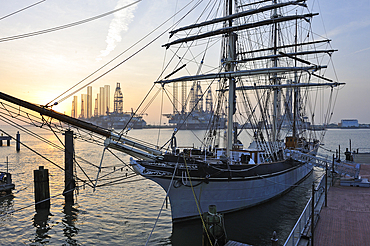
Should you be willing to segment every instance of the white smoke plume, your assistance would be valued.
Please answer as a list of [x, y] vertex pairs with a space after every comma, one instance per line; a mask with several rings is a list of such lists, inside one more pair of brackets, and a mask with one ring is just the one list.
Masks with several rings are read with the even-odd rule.
[[[101, 50], [97, 60], [101, 60], [101, 57], [104, 57], [114, 50], [118, 42], [121, 42], [122, 38], [121, 37], [121, 32], [124, 32], [128, 30], [128, 26], [132, 21], [134, 17], [133, 11], [134, 12], [138, 4], [134, 4], [129, 7], [121, 10], [115, 13], [114, 14], [114, 19], [111, 21], [106, 39], [107, 46], [105, 50]], [[134, 1], [130, 0], [119, 0], [115, 8], [116, 9], [126, 6], [132, 3]]]

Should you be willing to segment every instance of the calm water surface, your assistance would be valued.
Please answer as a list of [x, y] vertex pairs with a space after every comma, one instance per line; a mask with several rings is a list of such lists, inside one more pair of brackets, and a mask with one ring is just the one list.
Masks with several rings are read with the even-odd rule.
[[[64, 152], [52, 147], [21, 131], [21, 141], [28, 146], [54, 162], [53, 164], [21, 145], [21, 151], [16, 153], [13, 140], [10, 147], [0, 147], [0, 170], [6, 170], [6, 156], [9, 160], [9, 169], [16, 187], [13, 195], [0, 199], [0, 245], [145, 245], [157, 219], [160, 210], [164, 202], [165, 192], [153, 182], [137, 177], [120, 181], [125, 183], [98, 187], [95, 192], [88, 186], [82, 187], [83, 181], [77, 182], [81, 187], [75, 197], [76, 205], [64, 205], [64, 197], [60, 195], [64, 188], [64, 172], [55, 165], [64, 166]], [[313, 181], [320, 177], [323, 171], [316, 168], [312, 175], [292, 191], [280, 198], [257, 207], [225, 215], [225, 224], [228, 238], [234, 240], [254, 245], [269, 245], [272, 233], [276, 230], [280, 243], [284, 242], [310, 195], [310, 188]], [[150, 239], [148, 245], [201, 245], [202, 229], [200, 219], [180, 224], [172, 225], [170, 207], [164, 206]], [[349, 138], [352, 142], [352, 149], [370, 148], [370, 129], [329, 129], [326, 134], [324, 148], [335, 150], [340, 144], [343, 151], [349, 146]], [[88, 177], [77, 166], [77, 176], [83, 180], [95, 180], [103, 152], [103, 147], [75, 139], [75, 150], [78, 162]], [[52, 197], [50, 212], [36, 212], [34, 207], [33, 170], [38, 169], [39, 165], [49, 169], [50, 191]], [[115, 177], [124, 178], [131, 173], [118, 158], [106, 151], [102, 163], [103, 169], [100, 175], [104, 179], [97, 184], [109, 184]], [[149, 142], [163, 144], [173, 132], [168, 129], [162, 129], [161, 132], [165, 137], [158, 139], [158, 129], [132, 130], [130, 135]], [[192, 131], [184, 131], [177, 136], [179, 146], [191, 146], [199, 141]], [[46, 129], [28, 128], [58, 145], [62, 146], [54, 134]], [[2, 125], [1, 129], [15, 137], [17, 129]], [[129, 157], [121, 153], [114, 152], [122, 161], [128, 163]], [[243, 136], [246, 145], [251, 141], [247, 136]], [[196, 134], [202, 136], [203, 132], [196, 132]], [[125, 182], [129, 180], [137, 180], [134, 182]], [[64, 136], [58, 136], [63, 140]]]

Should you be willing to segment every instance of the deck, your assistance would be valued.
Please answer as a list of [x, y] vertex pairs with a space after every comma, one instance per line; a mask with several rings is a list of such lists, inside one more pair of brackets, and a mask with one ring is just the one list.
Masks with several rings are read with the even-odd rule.
[[[356, 187], [351, 187], [339, 186], [339, 181], [335, 185], [329, 188], [328, 197], [328, 206], [322, 209], [319, 220], [314, 232], [314, 246], [326, 246], [328, 245], [345, 246], [369, 245], [370, 239], [370, 188]], [[370, 180], [370, 164], [361, 164], [360, 175], [362, 177]]]

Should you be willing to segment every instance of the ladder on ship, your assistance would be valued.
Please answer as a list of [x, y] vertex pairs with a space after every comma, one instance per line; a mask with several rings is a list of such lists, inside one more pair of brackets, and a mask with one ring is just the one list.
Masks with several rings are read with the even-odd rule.
[[306, 162], [310, 163], [315, 166], [325, 168], [327, 167], [340, 175], [353, 177], [355, 179], [359, 179], [360, 165], [361, 164], [350, 162], [349, 162], [334, 160], [328, 156], [324, 157], [320, 156], [316, 156], [301, 152], [296, 150], [292, 150], [286, 149], [286, 156], [291, 158], [294, 160], [301, 162]]

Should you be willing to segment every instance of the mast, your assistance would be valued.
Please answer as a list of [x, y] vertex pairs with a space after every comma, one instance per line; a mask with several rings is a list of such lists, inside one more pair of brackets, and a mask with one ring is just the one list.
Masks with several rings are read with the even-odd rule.
[[[272, 142], [276, 142], [277, 138], [277, 119], [279, 118], [280, 112], [280, 105], [279, 95], [280, 97], [279, 89], [275, 89], [273, 95], [273, 111], [272, 132]], [[277, 43], [278, 39], [278, 23], [275, 22], [273, 25], [273, 55], [275, 56], [277, 55], [278, 51], [278, 47]], [[274, 73], [273, 76], [273, 84], [277, 85], [278, 81], [278, 78], [276, 73]], [[276, 7], [273, 11], [273, 14], [272, 19], [278, 18], [277, 10]], [[273, 67], [277, 67], [279, 65], [277, 64], [278, 60], [276, 56], [275, 58], [273, 58]], [[273, 0], [273, 4], [277, 4], [277, 0]]]
[[[233, 143], [233, 116], [235, 112], [235, 78], [228, 78], [229, 83], [228, 104], [228, 113], [227, 136], [227, 143], [226, 147], [227, 151], [227, 157], [230, 158], [230, 153], [232, 149]], [[226, 72], [234, 72], [235, 68], [236, 52], [236, 45], [237, 35], [233, 32], [228, 33], [228, 63], [226, 67]], [[228, 0], [227, 3], [228, 11], [228, 15], [232, 15], [232, 0]], [[232, 28], [232, 21], [230, 18], [228, 21], [228, 26]]]
[[[298, 92], [296, 88], [295, 87], [293, 98], [294, 96], [293, 109], [293, 124], [292, 129], [293, 141], [296, 142], [297, 132], [296, 126], [297, 112], [297, 98]], [[293, 48], [295, 48], [295, 53], [297, 53], [298, 32], [298, 26], [297, 21], [296, 19], [295, 28], [295, 45], [297, 45]], [[294, 82], [295, 84], [298, 83], [298, 79], [297, 72], [295, 72], [294, 75]], [[295, 68], [297, 65], [297, 59], [294, 59]], [[296, 58], [298, 57], [296, 56], [295, 56]]]

